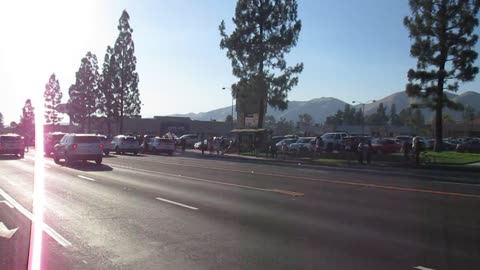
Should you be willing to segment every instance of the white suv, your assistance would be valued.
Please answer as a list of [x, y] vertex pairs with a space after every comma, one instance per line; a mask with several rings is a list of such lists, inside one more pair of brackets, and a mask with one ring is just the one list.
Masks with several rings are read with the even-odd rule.
[[322, 141], [323, 139], [324, 144], [324, 148], [328, 151], [339, 150], [342, 148], [343, 144], [343, 139], [349, 135], [347, 133], [343, 133], [337, 132], [339, 133], [327, 133], [321, 136]]
[[136, 156], [139, 151], [140, 147], [138, 140], [134, 137], [133, 136], [117, 135], [119, 136], [115, 136], [111, 142], [110, 147], [111, 150], [115, 151], [116, 154], [132, 153]]
[[167, 138], [163, 138], [155, 137], [156, 138], [151, 138], [149, 142], [148, 143], [148, 149], [153, 153], [167, 153], [168, 155], [172, 155], [175, 150], [175, 144], [173, 140]]
[[64, 159], [65, 163], [69, 164], [76, 160], [81, 160], [85, 161], [90, 160], [94, 160], [99, 166], [102, 162], [103, 152], [104, 146], [101, 142], [99, 138], [94, 134], [66, 134], [54, 148], [54, 159], [55, 163], [59, 163], [60, 159]]

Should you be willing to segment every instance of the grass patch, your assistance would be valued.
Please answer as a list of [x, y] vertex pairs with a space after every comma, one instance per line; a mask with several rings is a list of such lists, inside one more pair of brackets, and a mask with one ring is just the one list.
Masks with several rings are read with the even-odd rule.
[[480, 162], [480, 154], [468, 153], [450, 152], [452, 151], [439, 152], [427, 151], [426, 155], [427, 155], [431, 158], [433, 163], [436, 164], [441, 164], [460, 165], [478, 162]]
[[322, 158], [321, 158], [320, 159], [316, 159], [312, 161], [316, 163], [321, 163], [338, 164], [346, 164], [350, 162], [349, 160], [341, 159]]

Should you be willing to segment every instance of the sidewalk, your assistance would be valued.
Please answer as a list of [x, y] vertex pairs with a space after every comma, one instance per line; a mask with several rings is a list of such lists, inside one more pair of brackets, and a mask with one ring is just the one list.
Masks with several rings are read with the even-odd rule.
[[[210, 158], [223, 158], [242, 161], [256, 161], [268, 164], [286, 164], [298, 166], [298, 165], [319, 167], [340, 168], [363, 169], [383, 169], [388, 170], [393, 168], [398, 169], [413, 169], [436, 170], [436, 171], [443, 170], [453, 171], [472, 172], [480, 172], [480, 163], [476, 163], [464, 165], [446, 165], [442, 164], [416, 167], [410, 163], [378, 161], [374, 159], [371, 164], [367, 165], [358, 163], [358, 160], [339, 160], [339, 162], [324, 162], [316, 160], [312, 160], [311, 158], [297, 158], [289, 156], [285, 160], [280, 156], [276, 158], [265, 157], [265, 153], [257, 156], [249, 156], [231, 153], [218, 156], [215, 154], [211, 154], [206, 151], [205, 153], [205, 157]], [[201, 151], [189, 149], [183, 154], [194, 155], [197, 157], [201, 156]]]

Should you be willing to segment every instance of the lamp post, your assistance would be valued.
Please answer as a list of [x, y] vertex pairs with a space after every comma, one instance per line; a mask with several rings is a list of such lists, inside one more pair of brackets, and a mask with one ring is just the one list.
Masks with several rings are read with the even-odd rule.
[[362, 135], [366, 134], [365, 133], [364, 128], [365, 130], [365, 105], [370, 103], [374, 103], [377, 101], [375, 100], [371, 100], [364, 102], [356, 101], [352, 101], [353, 104], [357, 103], [358, 104], [362, 105], [362, 114], [363, 118], [362, 123]]
[[[234, 98], [233, 94], [231, 94], [232, 98], [231, 113], [232, 120], [231, 123], [231, 128], [233, 131], [233, 126], [234, 114], [233, 116], [234, 108]], [[222, 86], [222, 90], [228, 90], [232, 91], [232, 89], [231, 88], [223, 87]]]

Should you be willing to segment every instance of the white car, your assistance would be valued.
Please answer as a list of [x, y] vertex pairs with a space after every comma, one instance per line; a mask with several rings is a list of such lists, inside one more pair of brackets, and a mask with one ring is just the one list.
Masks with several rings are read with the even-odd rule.
[[15, 134], [2, 134], [4, 135], [0, 135], [0, 154], [12, 154], [17, 155], [22, 158], [24, 157], [24, 153], [25, 147], [24, 139], [22, 136]]
[[288, 139], [284, 139], [279, 142], [276, 145], [276, 149], [277, 147], [278, 151], [282, 151], [282, 147], [284, 146], [286, 147], [285, 151], [288, 151], [290, 145], [293, 143], [297, 142], [298, 139], [294, 138], [290, 138]]
[[99, 138], [94, 134], [66, 134], [54, 148], [54, 162], [58, 164], [60, 161], [60, 159], [64, 159], [66, 164], [69, 164], [76, 160], [80, 160], [84, 161], [91, 160], [95, 161], [98, 166], [102, 163], [104, 144], [102, 144]]
[[335, 133], [327, 133], [321, 136], [322, 139], [324, 143], [324, 147], [327, 151], [331, 151], [336, 149], [338, 150], [342, 147], [343, 143], [343, 139], [349, 135], [346, 133], [337, 132]]
[[306, 152], [315, 150], [314, 149], [314, 144], [312, 144], [312, 140], [315, 140], [315, 137], [300, 137], [296, 142], [289, 145], [288, 150], [291, 152], [302, 152], [306, 151]]
[[139, 151], [140, 147], [138, 140], [134, 137], [132, 136], [118, 135], [113, 138], [110, 144], [110, 149], [116, 153], [117, 154], [134, 153], [132, 154], [137, 155]]
[[156, 138], [151, 138], [148, 143], [148, 150], [149, 148], [152, 153], [166, 153], [169, 155], [173, 155], [176, 149], [174, 141], [172, 139], [166, 138], [154, 137]]
[[178, 144], [181, 144], [183, 138], [184, 141], [185, 139], [185, 143], [186, 147], [193, 147], [195, 143], [199, 141], [199, 136], [195, 134], [186, 134], [184, 135], [183, 135], [176, 140]]

